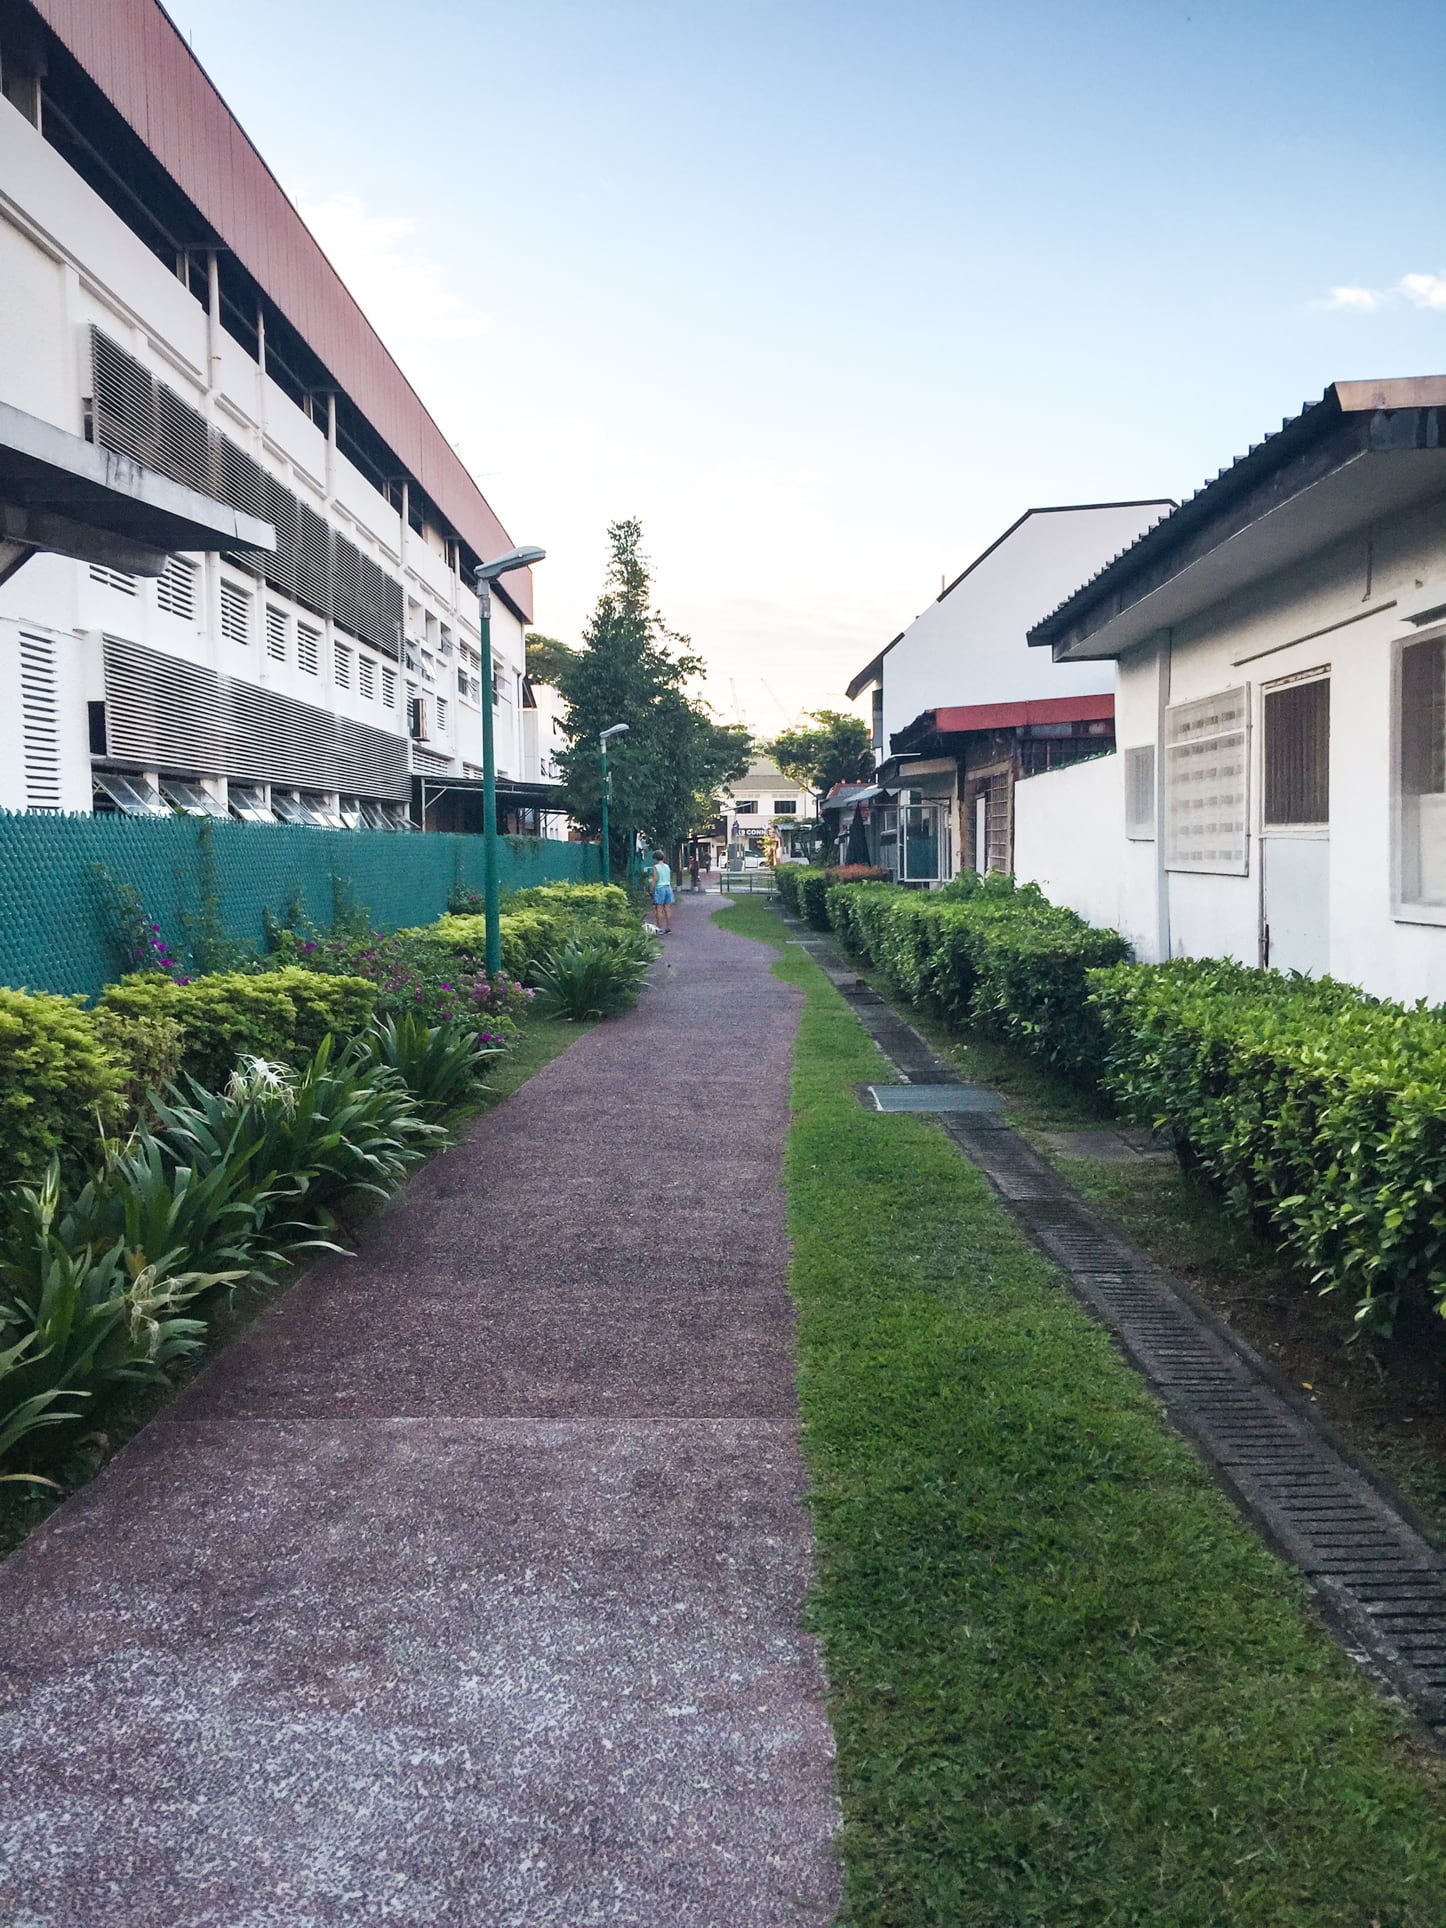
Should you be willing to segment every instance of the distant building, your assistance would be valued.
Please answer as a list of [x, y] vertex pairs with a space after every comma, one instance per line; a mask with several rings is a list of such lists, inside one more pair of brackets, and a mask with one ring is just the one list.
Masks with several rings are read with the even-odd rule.
[[713, 838], [713, 860], [717, 866], [739, 867], [745, 857], [763, 856], [770, 839], [788, 856], [800, 836], [800, 826], [806, 826], [805, 837], [811, 839], [817, 818], [817, 801], [807, 788], [784, 776], [774, 761], [762, 755], [754, 757], [746, 774], [720, 794]]
[[1446, 377], [1337, 383], [1071, 592], [1029, 635], [1063, 671], [1117, 664], [1118, 756], [1019, 784], [1015, 869], [1095, 921], [1120, 928], [1143, 960], [1210, 955], [1343, 978], [1390, 997], [1446, 999]]
[[522, 828], [544, 800], [524, 779], [523, 629], [532, 612], [527, 573], [506, 578], [494, 603], [492, 689], [482, 689], [473, 566], [511, 546], [509, 537], [156, 0], [5, 0], [0, 15], [0, 395], [0, 496], [7, 513], [55, 518], [60, 481], [40, 484], [15, 451], [27, 417], [118, 475], [149, 476], [274, 532], [273, 549], [224, 536], [147, 555], [144, 544], [0, 554], [0, 808], [159, 813], [175, 808], [337, 826], [433, 821], [481, 783], [483, 703], [493, 706], [504, 825]]

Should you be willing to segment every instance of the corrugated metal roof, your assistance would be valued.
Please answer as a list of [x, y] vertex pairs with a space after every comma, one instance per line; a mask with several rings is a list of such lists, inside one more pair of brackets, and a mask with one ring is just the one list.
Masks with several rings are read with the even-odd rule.
[[1026, 634], [1030, 645], [1050, 644], [1058, 626], [1097, 600], [1108, 579], [1121, 579], [1151, 559], [1158, 551], [1202, 521], [1343, 414], [1410, 408], [1431, 408], [1446, 405], [1446, 377], [1431, 376], [1331, 384], [1317, 400], [1304, 402], [1296, 415], [1283, 418], [1281, 427], [1247, 449], [1119, 552]]
[[[309, 345], [337, 382], [469, 545], [484, 559], [512, 547], [511, 539], [462, 462], [390, 354], [158, 0], [31, 0], [39, 15]], [[531, 619], [531, 577], [520, 571], [503, 584], [509, 596]]]

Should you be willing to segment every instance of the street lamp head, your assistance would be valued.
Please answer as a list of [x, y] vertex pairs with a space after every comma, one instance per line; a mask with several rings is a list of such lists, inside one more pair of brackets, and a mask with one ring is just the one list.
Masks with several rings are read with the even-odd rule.
[[626, 723], [620, 723], [600, 732], [600, 742], [604, 744], [612, 737], [629, 732], [631, 727]]
[[531, 566], [545, 559], [545, 549], [533, 546], [515, 547], [492, 561], [480, 564], [475, 573], [476, 583], [479, 589], [491, 584], [504, 575], [516, 570]]

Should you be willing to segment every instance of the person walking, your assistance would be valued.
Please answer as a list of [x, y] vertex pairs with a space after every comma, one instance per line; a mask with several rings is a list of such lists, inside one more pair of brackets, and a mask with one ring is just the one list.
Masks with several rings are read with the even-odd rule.
[[659, 853], [654, 853], [651, 867], [648, 874], [648, 882], [655, 911], [655, 919], [659, 929], [664, 934], [671, 934], [672, 929], [671, 918], [675, 895], [673, 887], [671, 867]]
[[697, 894], [699, 889], [700, 867], [699, 859], [695, 848], [690, 858], [689, 865], [690, 889], [693, 894]]

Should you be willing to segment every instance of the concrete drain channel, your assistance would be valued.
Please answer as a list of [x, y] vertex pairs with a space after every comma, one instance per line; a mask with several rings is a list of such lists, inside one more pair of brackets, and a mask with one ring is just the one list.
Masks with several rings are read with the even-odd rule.
[[875, 1111], [934, 1117], [985, 1176], [1022, 1229], [1068, 1277], [1079, 1300], [1113, 1333], [1124, 1354], [1160, 1398], [1174, 1427], [1195, 1445], [1243, 1513], [1310, 1582], [1324, 1616], [1352, 1657], [1401, 1698], [1438, 1743], [1446, 1746], [1446, 1555], [1399, 1495], [1336, 1443], [1255, 1352], [1185, 1288], [1092, 1211], [1052, 1164], [1005, 1123], [998, 1094], [959, 1078], [897, 1013], [826, 946], [805, 940], [802, 946], [841, 993], [899, 1074], [900, 1082], [859, 1086], [860, 1102]]

